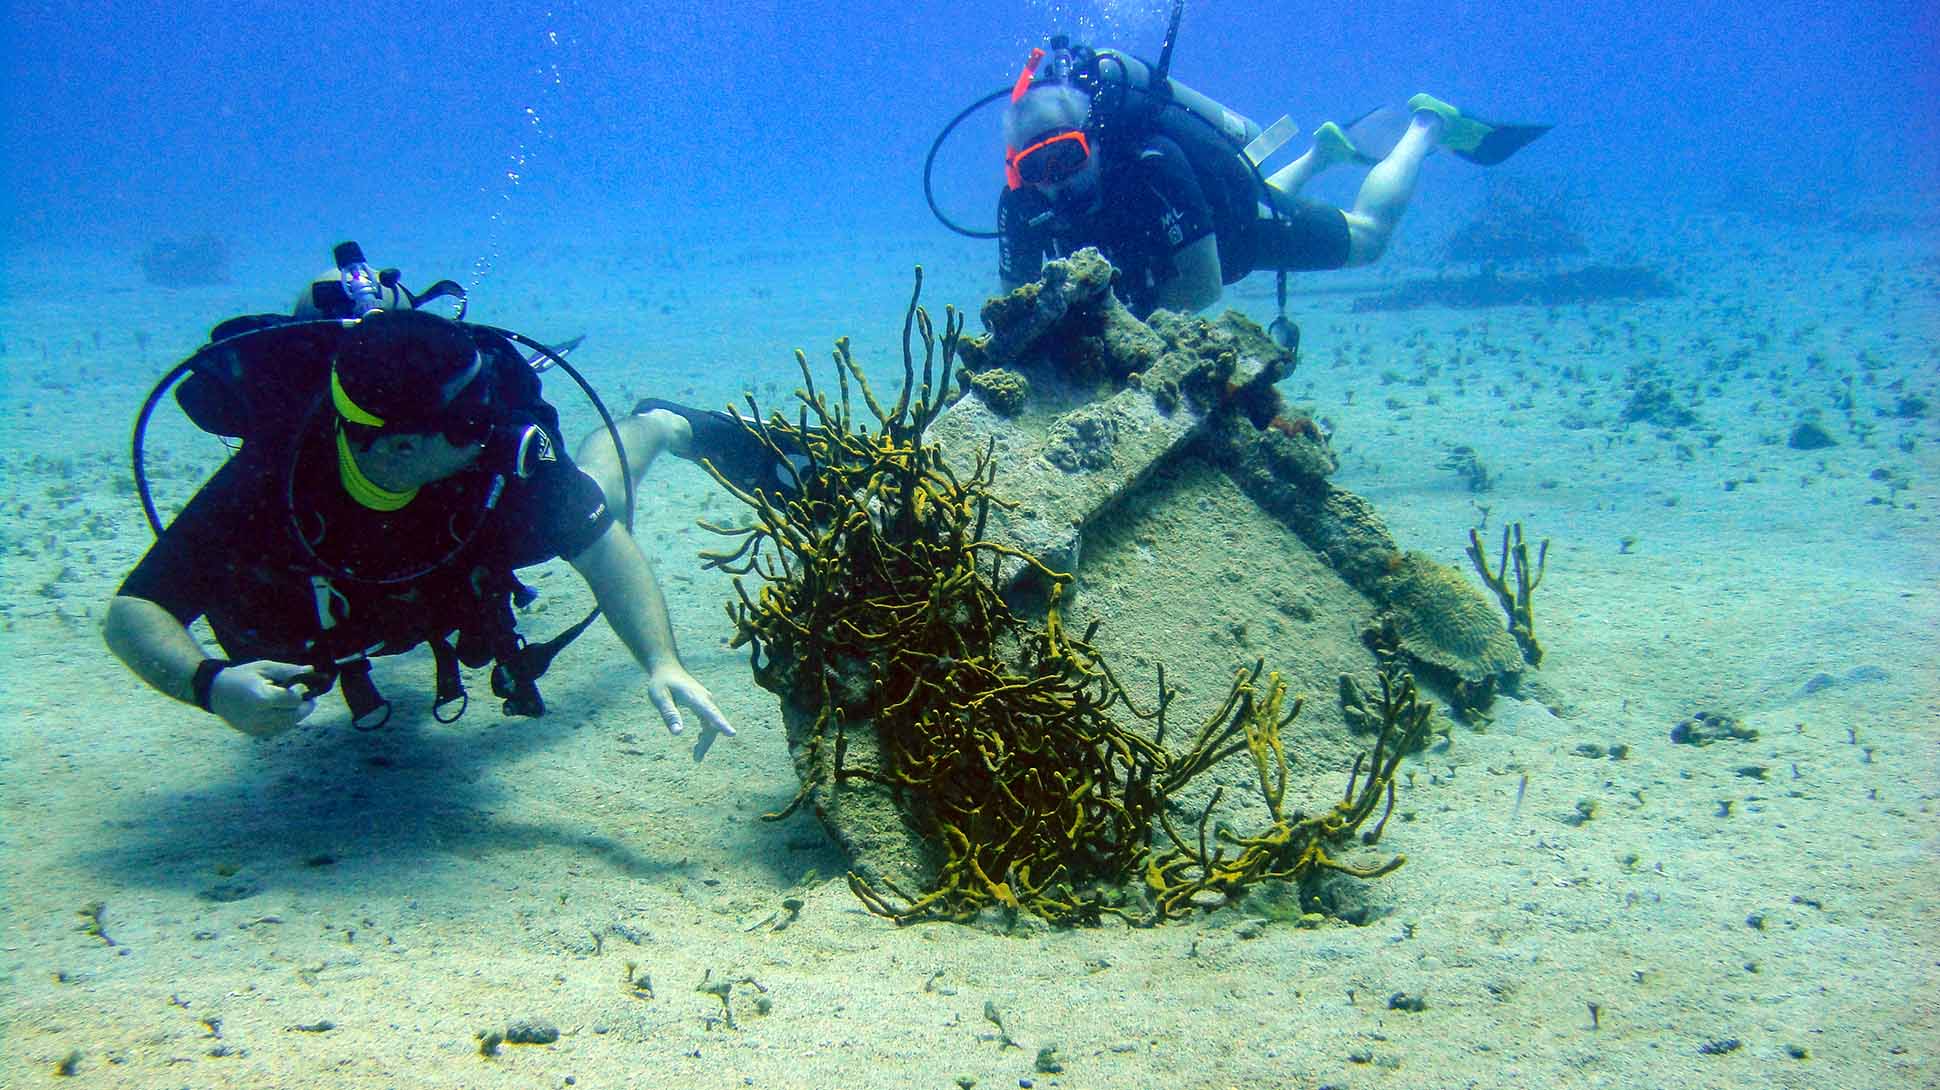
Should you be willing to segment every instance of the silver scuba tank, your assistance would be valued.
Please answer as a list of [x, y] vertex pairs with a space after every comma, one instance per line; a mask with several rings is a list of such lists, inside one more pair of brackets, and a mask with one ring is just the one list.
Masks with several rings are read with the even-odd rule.
[[[1109, 95], [1121, 91], [1151, 100], [1153, 114], [1159, 113], [1165, 104], [1173, 104], [1192, 113], [1224, 135], [1237, 150], [1245, 147], [1263, 132], [1259, 124], [1169, 76], [1155, 80], [1151, 67], [1133, 56], [1117, 49], [1105, 48], [1096, 51], [1098, 77], [1101, 93]], [[1154, 87], [1155, 82], [1162, 83], [1163, 87]]]

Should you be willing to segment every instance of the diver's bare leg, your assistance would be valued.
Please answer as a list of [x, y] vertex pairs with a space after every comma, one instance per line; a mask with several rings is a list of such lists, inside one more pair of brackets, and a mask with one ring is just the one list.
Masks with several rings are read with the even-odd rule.
[[[692, 431], [688, 422], [677, 414], [660, 408], [647, 413], [618, 418], [614, 421], [627, 455], [628, 468], [636, 489], [654, 461], [663, 451], [684, 458], [691, 451]], [[599, 483], [606, 496], [609, 509], [620, 513], [627, 508], [619, 460], [607, 429], [601, 425], [584, 438], [574, 456], [579, 467]]]
[[1348, 266], [1371, 264], [1383, 254], [1414, 192], [1421, 165], [1438, 145], [1443, 125], [1443, 120], [1432, 112], [1418, 111], [1414, 115], [1408, 129], [1387, 157], [1372, 168], [1360, 189], [1353, 209], [1345, 212], [1350, 232]]
[[1310, 147], [1306, 152], [1265, 179], [1267, 185], [1289, 197], [1297, 195], [1302, 188], [1327, 168], [1336, 165], [1336, 161], [1325, 160], [1317, 153], [1318, 147]]

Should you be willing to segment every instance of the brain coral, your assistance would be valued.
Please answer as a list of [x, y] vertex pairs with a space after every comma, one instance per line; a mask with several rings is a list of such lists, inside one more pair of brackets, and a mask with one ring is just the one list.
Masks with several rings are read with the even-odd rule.
[[1398, 555], [1390, 573], [1377, 582], [1406, 654], [1470, 683], [1523, 669], [1524, 660], [1500, 613], [1456, 571], [1417, 552]]

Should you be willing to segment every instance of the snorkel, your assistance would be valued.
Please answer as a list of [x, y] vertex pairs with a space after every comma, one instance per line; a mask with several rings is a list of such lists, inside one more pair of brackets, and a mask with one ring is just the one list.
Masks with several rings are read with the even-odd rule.
[[[1012, 105], [1017, 104], [1029, 90], [1036, 71], [1046, 54], [1043, 48], [1033, 48], [1010, 91], [1009, 100]], [[1009, 189], [1016, 190], [1024, 184], [1016, 163], [1019, 149], [1007, 142], [1005, 156], [1006, 183]], [[926, 170], [926, 189], [928, 179]]]
[[1156, 82], [1168, 79], [1171, 60], [1183, 12], [1184, 0], [1176, 0], [1171, 12], [1167, 31], [1162, 43], [1159, 59], [1153, 71]]

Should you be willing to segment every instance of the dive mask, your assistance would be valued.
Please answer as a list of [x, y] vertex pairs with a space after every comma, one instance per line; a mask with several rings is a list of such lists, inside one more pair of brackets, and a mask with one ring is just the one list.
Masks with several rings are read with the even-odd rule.
[[1084, 167], [1091, 154], [1088, 138], [1082, 130], [1071, 129], [1052, 134], [1007, 155], [1007, 174], [1010, 188], [1015, 189], [1025, 185], [1047, 185], [1059, 183], [1071, 177]]

